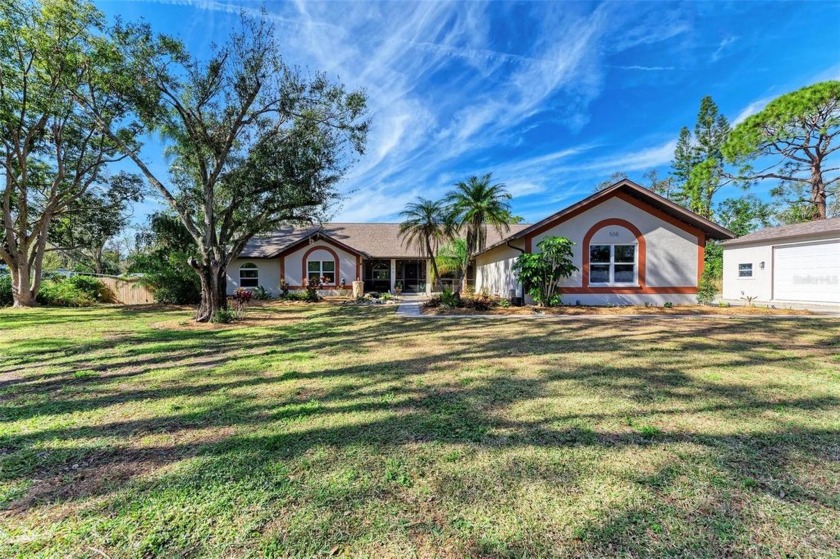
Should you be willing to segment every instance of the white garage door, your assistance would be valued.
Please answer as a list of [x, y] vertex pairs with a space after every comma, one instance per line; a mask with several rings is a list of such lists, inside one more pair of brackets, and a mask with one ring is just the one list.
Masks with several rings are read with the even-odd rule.
[[774, 299], [788, 301], [823, 302], [840, 303], [840, 240], [798, 245], [774, 247], [773, 290]]

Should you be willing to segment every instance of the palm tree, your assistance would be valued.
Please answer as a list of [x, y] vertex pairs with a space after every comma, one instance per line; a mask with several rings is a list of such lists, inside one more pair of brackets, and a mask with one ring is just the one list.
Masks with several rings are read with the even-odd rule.
[[492, 173], [480, 177], [473, 176], [454, 185], [454, 190], [449, 193], [445, 199], [454, 228], [459, 231], [464, 230], [468, 256], [470, 260], [479, 252], [485, 248], [486, 242], [487, 227], [491, 226], [502, 236], [510, 230], [509, 224], [515, 220], [512, 215], [509, 201], [512, 197], [503, 183], [491, 184]]
[[417, 202], [409, 203], [400, 215], [403, 219], [399, 232], [405, 243], [415, 245], [423, 256], [431, 260], [434, 275], [441, 291], [442, 285], [438, 270], [436, 257], [437, 249], [441, 242], [448, 238], [450, 229], [447, 219], [446, 209], [442, 201], [434, 201], [418, 197]]

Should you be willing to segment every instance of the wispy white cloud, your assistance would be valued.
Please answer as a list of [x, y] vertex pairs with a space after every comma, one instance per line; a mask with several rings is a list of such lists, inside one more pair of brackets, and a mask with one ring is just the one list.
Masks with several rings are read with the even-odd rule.
[[765, 97], [752, 102], [741, 110], [732, 122], [733, 126], [742, 122], [751, 116], [761, 111], [774, 97]]
[[728, 55], [729, 47], [736, 43], [739, 37], [733, 36], [727, 36], [722, 39], [718, 45], [716, 49], [712, 54], [710, 58], [710, 62], [716, 62], [725, 56]]
[[[655, 11], [625, 10], [619, 4], [604, 3], [592, 9], [579, 4], [534, 3], [509, 18], [491, 18], [486, 2], [327, 3], [298, 0], [292, 3], [269, 3], [269, 15], [278, 26], [280, 45], [288, 60], [336, 76], [350, 86], [367, 90], [373, 119], [365, 156], [354, 166], [342, 187], [347, 197], [335, 218], [350, 221], [391, 219], [414, 196], [436, 197], [466, 175], [490, 170], [520, 197], [555, 189], [575, 173], [595, 173], [611, 168], [633, 170], [658, 159], [654, 149], [615, 158], [589, 159], [597, 138], [582, 142], [571, 139], [590, 120], [589, 105], [602, 93], [609, 56], [640, 46], [658, 43], [687, 32], [691, 26], [676, 9], [664, 14]], [[568, 149], [527, 149], [533, 127], [556, 127], [555, 135], [569, 134]], [[240, 4], [216, 0], [175, 2], [204, 10], [229, 14], [240, 11]], [[498, 41], [498, 26], [529, 30], [528, 39], [511, 43]], [[619, 68], [648, 72], [673, 70], [673, 66], [648, 66], [629, 63]], [[496, 11], [510, 7], [495, 4]]]
[[674, 66], [653, 66], [631, 65], [625, 66], [610, 66], [613, 68], [624, 70], [653, 71], [671, 71], [677, 68]]

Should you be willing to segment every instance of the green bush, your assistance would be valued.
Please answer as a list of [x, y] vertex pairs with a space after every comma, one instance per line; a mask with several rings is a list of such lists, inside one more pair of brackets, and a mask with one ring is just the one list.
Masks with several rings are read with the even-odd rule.
[[105, 299], [107, 295], [107, 288], [97, 279], [87, 276], [74, 276], [67, 278], [56, 277], [43, 282], [37, 296], [37, 301], [47, 306], [82, 307], [90, 306]]
[[258, 286], [258, 287], [251, 289], [252, 298], [255, 300], [267, 300], [271, 299], [271, 294], [262, 286]]
[[448, 289], [444, 289], [440, 296], [440, 305], [449, 308], [456, 308], [458, 305], [460, 297], [452, 291]]
[[0, 307], [11, 306], [13, 303], [11, 277], [9, 274], [0, 273]]
[[212, 318], [212, 322], [217, 323], [221, 323], [228, 324], [233, 322], [237, 319], [236, 313], [232, 310], [228, 309], [224, 309], [216, 312]]
[[717, 282], [713, 274], [708, 271], [710, 270], [705, 270], [698, 285], [698, 289], [697, 300], [699, 304], [706, 305], [711, 304], [714, 300], [718, 293]]

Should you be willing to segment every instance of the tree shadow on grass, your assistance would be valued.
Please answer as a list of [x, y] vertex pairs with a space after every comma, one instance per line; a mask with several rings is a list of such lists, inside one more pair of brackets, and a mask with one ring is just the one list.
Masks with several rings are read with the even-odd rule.
[[[690, 325], [669, 321], [621, 320], [622, 334], [593, 321], [542, 323], [526, 320], [489, 324], [484, 321], [403, 321], [376, 310], [335, 308], [321, 313], [316, 319], [282, 329], [264, 328], [251, 331], [159, 331], [145, 329], [85, 343], [85, 352], [69, 353], [59, 343], [41, 357], [27, 358], [25, 367], [55, 366], [60, 372], [6, 379], [0, 415], [7, 422], [114, 408], [115, 415], [93, 425], [59, 425], [8, 433], [0, 439], [0, 481], [15, 483], [41, 479], [25, 496], [7, 504], [12, 514], [21, 515], [57, 504], [110, 498], [110, 508], [139, 495], [157, 495], [161, 487], [189, 489], [204, 475], [211, 484], [222, 483], [213, 472], [236, 483], [262, 478], [279, 463], [291, 464], [324, 447], [341, 453], [356, 448], [372, 449], [381, 456], [396, 456], [417, 445], [443, 445], [501, 452], [518, 449], [617, 451], [694, 445], [708, 454], [708, 462], [723, 470], [733, 484], [749, 476], [753, 488], [779, 499], [838, 510], [838, 496], [800, 485], [786, 474], [791, 465], [806, 460], [828, 464], [838, 456], [838, 431], [829, 427], [804, 427], [799, 421], [763, 419], [771, 428], [734, 434], [703, 428], [669, 427], [668, 417], [731, 413], [743, 419], [769, 412], [836, 418], [840, 403], [834, 394], [771, 394], [773, 386], [704, 380], [697, 368], [734, 373], [770, 369], [803, 374], [813, 358], [840, 344], [840, 336], [823, 334], [818, 348], [804, 340], [801, 325], [774, 323], [771, 328], [757, 321], [722, 320]], [[656, 537], [650, 510], [630, 504], [612, 515], [583, 523], [581, 544], [604, 553], [611, 549], [640, 555]], [[516, 406], [551, 397], [561, 402], [567, 392], [609, 395], [626, 404], [625, 408], [564, 411], [561, 405], [530, 417], [510, 416]], [[203, 399], [196, 410], [159, 409], [152, 418], [122, 418], [117, 405]], [[726, 550], [712, 526], [695, 542], [697, 550]], [[665, 467], [651, 477], [659, 495], [675, 484], [676, 477]], [[552, 468], [522, 468], [514, 477], [553, 480]], [[186, 372], [150, 386], [143, 376], [182, 366]], [[620, 424], [629, 414], [638, 422], [658, 421], [662, 427], [648, 432]], [[375, 490], [341, 497], [349, 502], [378, 499]], [[385, 360], [376, 360], [377, 352], [395, 347], [405, 351]], [[320, 364], [319, 358], [345, 356], [350, 361], [344, 365]], [[73, 372], [97, 366], [98, 376], [76, 379]], [[209, 471], [167, 467], [195, 460]], [[493, 554], [495, 544], [486, 542], [471, 552]], [[712, 349], [720, 354], [706, 365], [698, 357]], [[469, 506], [470, 495], [445, 497]], [[359, 354], [373, 357], [364, 363], [351, 362]], [[571, 473], [566, 482], [574, 485], [581, 472]], [[517, 370], [519, 362], [531, 363], [530, 370]], [[652, 364], [636, 361], [653, 353]], [[807, 328], [821, 329], [815, 320]], [[166, 466], [166, 474], [152, 475]]]

